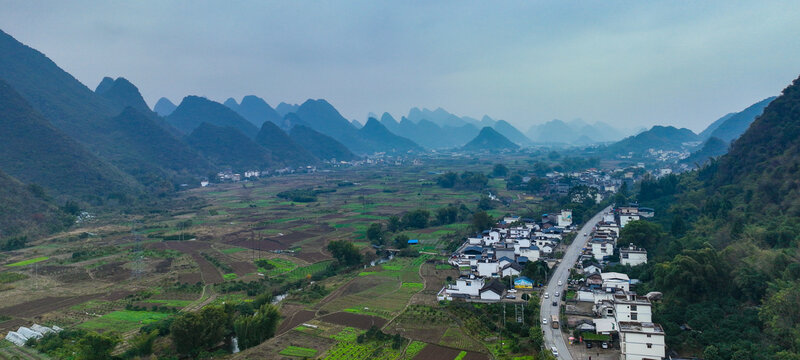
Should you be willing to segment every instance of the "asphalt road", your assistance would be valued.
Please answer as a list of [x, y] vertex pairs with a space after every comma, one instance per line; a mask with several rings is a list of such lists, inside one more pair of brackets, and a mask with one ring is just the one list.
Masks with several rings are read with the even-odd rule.
[[[540, 312], [541, 317], [547, 319], [547, 325], [543, 325], [545, 347], [549, 350], [553, 346], [557, 347], [559, 359], [565, 359], [572, 360], [573, 358], [569, 351], [566, 343], [560, 329], [553, 329], [551, 325], [551, 315], [558, 316], [561, 303], [561, 299], [554, 296], [557, 291], [561, 295], [565, 288], [569, 274], [569, 270], [576, 262], [581, 253], [581, 249], [585, 247], [590, 238], [592, 228], [601, 220], [603, 215], [612, 208], [609, 206], [598, 213], [583, 226], [579, 231], [575, 239], [565, 252], [561, 262], [551, 277], [544, 291], [549, 294], [549, 298], [542, 298], [542, 302]], [[558, 306], [552, 306], [552, 301], [558, 301]], [[558, 285], [558, 281], [562, 282], [561, 286]]]

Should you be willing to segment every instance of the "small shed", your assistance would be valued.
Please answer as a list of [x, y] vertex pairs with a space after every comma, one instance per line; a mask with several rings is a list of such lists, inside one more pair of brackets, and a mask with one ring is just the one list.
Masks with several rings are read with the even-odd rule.
[[419, 240], [417, 239], [410, 239], [409, 241], [408, 239], [408, 244], [411, 245], [415, 245], [419, 244]]

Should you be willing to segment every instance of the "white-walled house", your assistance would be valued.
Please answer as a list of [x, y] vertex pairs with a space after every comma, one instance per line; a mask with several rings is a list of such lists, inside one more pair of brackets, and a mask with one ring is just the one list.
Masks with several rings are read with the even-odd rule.
[[606, 273], [600, 273], [603, 282], [602, 289], [621, 289], [625, 291], [630, 291], [630, 280], [628, 275], [620, 273], [612, 272]]
[[614, 246], [613, 241], [605, 239], [592, 239], [591, 244], [592, 254], [596, 260], [601, 261], [608, 256], [612, 256], [614, 252]]
[[640, 216], [637, 214], [620, 214], [620, 228], [624, 228], [629, 222], [633, 221], [640, 220]]
[[479, 276], [484, 277], [495, 277], [499, 276], [499, 263], [495, 262], [478, 262], [477, 265], [477, 271]]
[[620, 349], [621, 353], [620, 360], [640, 360], [661, 359], [665, 357], [665, 334], [662, 327], [658, 324], [647, 322], [623, 322], [618, 322]]
[[493, 279], [483, 287], [479, 291], [481, 300], [487, 300], [496, 301], [501, 299], [506, 290], [504, 285], [497, 279]]
[[647, 251], [642, 248], [637, 248], [631, 244], [627, 247], [620, 248], [620, 263], [623, 265], [635, 266], [647, 263]]
[[476, 297], [480, 296], [480, 290], [484, 287], [485, 283], [484, 279], [480, 278], [460, 278], [456, 280], [456, 284], [448, 286], [446, 290], [447, 294], [451, 296], [460, 297], [458, 296], [464, 297], [465, 296]]
[[519, 251], [519, 256], [523, 256], [528, 258], [529, 261], [538, 261], [541, 256], [540, 255], [540, 249], [536, 246], [534, 245], [528, 248], [520, 248]]
[[634, 293], [616, 293], [613, 300], [615, 315], [617, 321], [636, 322], [643, 322], [647, 323], [652, 322], [652, 310], [650, 301], [647, 298], [639, 296]]

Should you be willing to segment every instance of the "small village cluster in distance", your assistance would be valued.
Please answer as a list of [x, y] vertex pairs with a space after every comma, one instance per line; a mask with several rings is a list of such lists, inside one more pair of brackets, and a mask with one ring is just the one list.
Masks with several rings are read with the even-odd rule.
[[[630, 244], [618, 244], [620, 230], [630, 222], [654, 216], [654, 210], [632, 204], [604, 213], [602, 220], [593, 227], [587, 244], [583, 247], [576, 263], [563, 265], [560, 259], [569, 244], [565, 244], [565, 239], [574, 239], [578, 230], [572, 221], [572, 212], [566, 209], [554, 214], [544, 214], [540, 220], [510, 216], [503, 217], [495, 226], [467, 239], [449, 259], [451, 265], [458, 268], [460, 277], [442, 288], [437, 295], [439, 300], [478, 302], [506, 302], [512, 304], [523, 304], [543, 285], [521, 274], [528, 263], [542, 261], [551, 270], [558, 266], [571, 266], [569, 279], [561, 290], [553, 295], [553, 306], [562, 300], [560, 317], [542, 318], [543, 326], [549, 325], [556, 330], [563, 321], [580, 336], [570, 338], [570, 342], [581, 341], [606, 348], [618, 345], [623, 359], [638, 359], [661, 358], [665, 356], [665, 333], [661, 325], [652, 322], [652, 301], [660, 301], [661, 293], [651, 292], [641, 297], [633, 290], [639, 281], [619, 272], [603, 272], [604, 267], [615, 262], [622, 265], [635, 266], [647, 263], [647, 250]], [[542, 302], [549, 303], [549, 294], [544, 292]]]

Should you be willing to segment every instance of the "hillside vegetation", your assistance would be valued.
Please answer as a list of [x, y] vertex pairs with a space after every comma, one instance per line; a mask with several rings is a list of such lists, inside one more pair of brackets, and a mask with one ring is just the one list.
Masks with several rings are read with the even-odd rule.
[[767, 107], [764, 112], [732, 146], [728, 154], [698, 171], [642, 182], [639, 197], [641, 203], [655, 207], [661, 224], [641, 223], [623, 230], [622, 239], [647, 239], [653, 262], [640, 269], [629, 269], [632, 275], [645, 281], [642, 291], [655, 290], [664, 291], [664, 301], [656, 307], [654, 320], [663, 324], [668, 336], [668, 345], [681, 351], [683, 355], [693, 354], [708, 360], [727, 359], [800, 359], [800, 313], [796, 310], [800, 301], [800, 179], [800, 78]]

